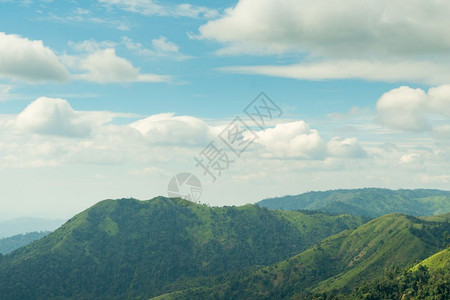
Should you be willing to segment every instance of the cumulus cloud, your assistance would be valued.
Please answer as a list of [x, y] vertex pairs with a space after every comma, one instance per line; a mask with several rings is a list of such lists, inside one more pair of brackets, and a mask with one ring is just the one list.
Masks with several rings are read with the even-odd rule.
[[[428, 117], [429, 114], [440, 115], [446, 117], [450, 117], [450, 85], [443, 85], [437, 87], [431, 88], [426, 92], [420, 88], [415, 89], [405, 86], [394, 89], [386, 93], [378, 100], [376, 108], [377, 120], [387, 127], [398, 130], [414, 132], [418, 132], [431, 130], [433, 127]], [[445, 125], [436, 129], [437, 134], [445, 133]]]
[[206, 144], [210, 135], [210, 127], [203, 121], [197, 118], [189, 116], [176, 116], [172, 113], [164, 113], [150, 116], [144, 119], [134, 122], [128, 126], [140, 132], [151, 144], [171, 145], [201, 145]]
[[170, 81], [170, 76], [154, 74], [146, 74], [140, 73], [140, 70], [132, 65], [132, 63], [127, 60], [116, 55], [115, 49], [110, 48], [102, 50], [99, 50], [88, 55], [79, 62], [78, 68], [88, 73], [78, 74], [75, 77], [80, 79], [100, 83], [104, 83], [115, 82], [119, 83], [128, 82], [163, 82]]
[[257, 143], [264, 146], [267, 151], [267, 156], [290, 158], [311, 159], [323, 159], [326, 153], [326, 147], [318, 131], [310, 128], [308, 124], [303, 121], [295, 121], [297, 122], [285, 123], [276, 125], [274, 128], [271, 128], [257, 132], [258, 138], [254, 141]]
[[69, 80], [69, 73], [52, 50], [44, 45], [42, 41], [23, 38], [17, 35], [7, 34], [0, 32], [0, 77], [15, 80], [30, 82], [61, 81]]
[[225, 44], [226, 48], [221, 51], [225, 53], [258, 53], [280, 53], [288, 51], [309, 52], [319, 55], [328, 55], [346, 57], [386, 54], [393, 55], [441, 53], [450, 50], [450, 39], [446, 38], [450, 32], [450, 21], [448, 17], [450, 10], [450, 3], [443, 1], [434, 1], [418, 0], [406, 3], [402, 0], [382, 1], [371, 0], [367, 1], [349, 0], [341, 1], [338, 6], [332, 5], [326, 0], [247, 0], [240, 0], [235, 6], [226, 10], [224, 15], [218, 19], [210, 21], [199, 29], [201, 38], [215, 40]]
[[378, 120], [383, 124], [394, 129], [409, 131], [425, 131], [431, 129], [431, 126], [425, 118], [423, 114], [427, 105], [427, 100], [426, 93], [420, 89], [414, 89], [404, 86], [385, 93], [377, 102], [377, 108]]
[[359, 143], [358, 138], [347, 138], [333, 137], [327, 144], [327, 149], [328, 155], [335, 157], [350, 158], [363, 158], [367, 156], [367, 153]]
[[107, 122], [112, 118], [104, 115], [99, 118], [99, 114], [84, 112], [77, 112], [71, 107], [67, 100], [55, 98], [40, 97], [27, 106], [17, 117], [15, 123], [16, 127], [20, 130], [43, 135], [49, 135], [69, 137], [84, 137], [89, 136], [95, 124]]
[[150, 16], [155, 15], [164, 16], [183, 17], [198, 18], [202, 17], [207, 18], [215, 18], [218, 14], [217, 10], [201, 6], [197, 6], [189, 4], [167, 5], [162, 5], [152, 0], [99, 0], [100, 3], [111, 6], [115, 6], [126, 11], [140, 14]]

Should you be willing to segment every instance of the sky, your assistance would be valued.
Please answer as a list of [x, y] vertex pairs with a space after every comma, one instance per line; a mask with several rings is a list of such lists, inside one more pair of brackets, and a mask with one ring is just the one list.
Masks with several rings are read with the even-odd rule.
[[[101, 200], [129, 197], [145, 200], [159, 195], [168, 196], [168, 183], [180, 173], [192, 174], [202, 185], [196, 201], [214, 206], [250, 204], [265, 198], [316, 190], [371, 187], [394, 188], [429, 188], [448, 189], [450, 181], [450, 3], [444, 1], [364, 0], [345, 0], [336, 4], [323, 0], [160, 1], [144, 0], [53, 1], [49, 0], [0, 1], [0, 220], [26, 216], [53, 218], [68, 218]], [[189, 194], [193, 190], [181, 181], [179, 194]]]

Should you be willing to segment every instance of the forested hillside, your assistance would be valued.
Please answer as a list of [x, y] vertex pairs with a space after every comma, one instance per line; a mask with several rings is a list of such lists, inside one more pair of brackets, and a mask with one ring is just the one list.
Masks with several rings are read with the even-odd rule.
[[174, 291], [203, 286], [212, 286], [243, 272], [247, 273], [288, 258], [310, 247], [325, 238], [344, 230], [354, 228], [362, 223], [360, 218], [347, 215], [341, 216], [332, 216], [321, 213], [310, 213], [274, 211], [251, 205], [236, 207], [213, 208], [178, 199], [169, 199], [160, 197], [149, 201], [140, 201], [132, 199], [111, 200], [103, 201], [74, 217], [57, 230], [38, 241], [0, 259], [0, 294], [7, 299], [40, 299], [63, 298], [88, 299], [144, 299]]
[[166, 299], [208, 299], [293, 299], [314, 298], [314, 295], [335, 295], [349, 292], [373, 278], [383, 278], [385, 270], [394, 266], [399, 270], [424, 259], [446, 247], [447, 243], [445, 238], [450, 230], [449, 219], [438, 221], [428, 221], [409, 216], [398, 214], [391, 214], [376, 219], [353, 230], [348, 230], [328, 238], [306, 250], [288, 259], [241, 276], [237, 278], [230, 278], [228, 282], [216, 286], [184, 291], [167, 295]]

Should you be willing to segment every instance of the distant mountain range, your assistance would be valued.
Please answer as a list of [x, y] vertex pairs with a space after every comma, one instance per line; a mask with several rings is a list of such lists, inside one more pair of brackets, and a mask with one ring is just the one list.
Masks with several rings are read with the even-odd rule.
[[50, 233], [50, 231], [47, 231], [43, 232], [32, 232], [24, 234], [15, 235], [11, 237], [5, 238], [0, 239], [0, 253], [3, 254], [7, 254], [19, 248], [27, 245], [34, 241], [39, 239]]
[[33, 232], [48, 231], [52, 231], [56, 229], [62, 225], [66, 221], [61, 219], [49, 219], [26, 217], [21, 218], [17, 218], [1, 222], [0, 223], [0, 239], [3, 238], [10, 237], [15, 235], [28, 233]]
[[288, 196], [266, 199], [255, 204], [272, 209], [291, 210], [316, 210], [334, 214], [350, 214], [360, 216], [364, 216], [373, 218], [392, 213], [402, 213], [415, 216], [430, 216], [450, 212], [450, 191], [432, 190], [423, 189], [409, 190], [404, 189], [396, 190], [370, 188], [364, 189], [334, 190], [319, 192], [310, 192], [293, 196]]
[[[320, 212], [271, 210], [255, 205], [236, 207], [210, 207], [183, 200], [159, 197], [148, 201], [128, 199], [102, 201], [71, 219], [57, 230], [36, 241], [5, 256], [0, 256], [0, 295], [6, 299], [251, 299], [298, 299], [336, 296], [361, 298], [359, 287], [364, 287], [375, 295], [382, 293], [377, 288], [401, 280], [401, 274], [385, 276], [385, 271], [393, 266], [400, 270], [410, 268], [419, 262], [440, 268], [448, 263], [446, 252], [438, 253], [449, 246], [450, 214], [427, 217], [415, 217], [402, 214], [389, 214], [366, 222], [364, 218], [350, 215], [332, 215]], [[447, 270], [430, 275], [421, 268], [410, 276], [437, 276], [435, 285], [423, 286], [415, 292], [420, 293], [425, 289], [440, 291], [439, 287], [446, 284]], [[398, 283], [400, 295], [405, 286]], [[409, 279], [412, 285], [415, 279]]]

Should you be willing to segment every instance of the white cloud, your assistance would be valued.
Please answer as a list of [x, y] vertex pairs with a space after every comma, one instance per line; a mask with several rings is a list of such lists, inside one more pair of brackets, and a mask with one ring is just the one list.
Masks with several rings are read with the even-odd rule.
[[431, 126], [423, 115], [427, 105], [427, 100], [426, 93], [420, 89], [414, 89], [404, 86], [385, 93], [377, 102], [377, 108], [378, 120], [383, 124], [394, 129], [409, 131], [425, 131], [431, 129]]
[[[433, 128], [429, 115], [439, 115], [442, 117], [450, 117], [450, 85], [443, 85], [437, 87], [431, 88], [426, 92], [420, 88], [415, 89], [405, 86], [394, 89], [382, 95], [377, 104], [377, 118], [379, 122], [388, 127], [393, 129], [413, 132], [428, 131]], [[445, 125], [442, 125], [435, 130], [437, 135], [445, 133]]]
[[271, 128], [257, 132], [258, 137], [255, 142], [264, 146], [267, 151], [267, 156], [272, 157], [310, 159], [322, 159], [325, 157], [326, 151], [325, 145], [317, 130], [311, 129], [308, 124], [303, 121], [295, 121], [297, 122], [285, 123], [276, 125], [274, 128]]
[[299, 64], [285, 65], [234, 66], [220, 68], [219, 70], [235, 73], [248, 74], [253, 74], [280, 77], [291, 78], [302, 80], [325, 80], [348, 79], [362, 79], [372, 81], [397, 82], [404, 81], [414, 83], [439, 84], [447, 83], [450, 76], [450, 70], [449, 65], [441, 62], [388, 60], [326, 60], [324, 61], [304, 62]]
[[189, 4], [181, 4], [169, 6], [170, 5], [163, 5], [159, 4], [155, 1], [151, 0], [99, 0], [99, 2], [110, 6], [114, 5], [123, 10], [140, 14], [150, 16], [154, 15], [165, 16], [181, 17], [200, 18], [200, 17], [207, 18], [215, 18], [218, 14], [217, 10], [201, 6], [197, 6]]
[[209, 19], [217, 17], [219, 14], [217, 10], [201, 6], [196, 6], [189, 4], [184, 3], [186, 4], [181, 4], [176, 6], [175, 9], [172, 10], [174, 15], [186, 17], [197, 18], [202, 16], [203, 17]]
[[42, 41], [31, 40], [15, 35], [7, 34], [0, 32], [0, 77], [15, 80], [20, 80], [28, 82], [64, 81], [69, 79], [69, 73], [52, 50], [44, 45]]
[[161, 37], [157, 39], [153, 39], [152, 42], [153, 47], [158, 51], [163, 52], [178, 52], [179, 50], [178, 46], [175, 44], [167, 40], [166, 37], [162, 36]]
[[139, 69], [133, 66], [132, 63], [125, 59], [117, 56], [115, 50], [109, 47], [108, 49], [100, 50], [90, 54], [86, 57], [82, 59], [78, 65], [78, 68], [88, 73], [74, 75], [76, 76], [76, 78], [99, 83], [105, 83], [114, 82], [118, 83], [133, 82], [166, 82], [171, 80], [170, 76], [154, 74], [142, 74]]
[[17, 117], [15, 124], [18, 129], [24, 131], [44, 135], [50, 135], [68, 137], [85, 137], [90, 135], [94, 125], [107, 122], [113, 117], [108, 114], [100, 116], [99, 114], [84, 112], [78, 112], [73, 110], [67, 100], [55, 98], [40, 97], [27, 106]]
[[406, 2], [402, 0], [383, 1], [371, 0], [364, 1], [352, 0], [339, 1], [339, 5], [330, 5], [329, 0], [239, 0], [235, 6], [228, 9], [217, 19], [211, 20], [199, 28], [199, 34], [193, 38], [217, 41], [224, 46], [216, 52], [221, 55], [277, 55], [289, 53], [299, 54], [303, 57], [300, 63], [287, 65], [236, 66], [223, 69], [233, 72], [312, 80], [356, 78], [365, 80], [420, 83], [436, 85], [448, 83], [450, 75], [450, 18], [450, 3], [443, 1], [414, 0]]
[[351, 158], [362, 158], [367, 157], [367, 153], [359, 143], [358, 138], [347, 138], [333, 137], [327, 144], [327, 151], [329, 155], [334, 157]]
[[130, 124], [129, 127], [136, 129], [152, 144], [169, 145], [196, 145], [205, 146], [210, 136], [210, 127], [203, 121], [197, 118], [189, 116], [176, 116], [172, 113], [165, 113], [161, 114], [157, 114]]
[[348, 57], [375, 55], [400, 55], [442, 53], [450, 50], [450, 20], [447, 16], [450, 12], [450, 3], [443, 1], [414, 0], [406, 2], [402, 0], [383, 1], [371, 0], [366, 1], [350, 0], [341, 1], [338, 6], [332, 5], [326, 0], [240, 0], [233, 8], [229, 8], [221, 18], [210, 21], [199, 29], [201, 38], [219, 41], [227, 46], [222, 52], [231, 53], [280, 53], [288, 51], [305, 52], [321, 55]]

